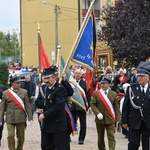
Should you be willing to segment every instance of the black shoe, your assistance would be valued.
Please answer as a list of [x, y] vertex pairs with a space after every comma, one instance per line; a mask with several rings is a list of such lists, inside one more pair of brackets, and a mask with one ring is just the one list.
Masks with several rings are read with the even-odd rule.
[[79, 141], [79, 145], [80, 143], [81, 145], [85, 143], [83, 141]]

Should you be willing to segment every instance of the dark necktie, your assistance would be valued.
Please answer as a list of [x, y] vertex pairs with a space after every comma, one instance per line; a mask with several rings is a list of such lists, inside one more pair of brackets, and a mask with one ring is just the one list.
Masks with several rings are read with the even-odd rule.
[[142, 93], [143, 97], [145, 93], [144, 89], [144, 86], [142, 86]]
[[105, 92], [104, 92], [106, 96], [107, 94], [106, 90]]

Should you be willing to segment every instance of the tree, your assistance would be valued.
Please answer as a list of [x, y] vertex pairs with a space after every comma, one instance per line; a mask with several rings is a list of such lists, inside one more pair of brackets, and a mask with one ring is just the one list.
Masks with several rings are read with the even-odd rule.
[[16, 61], [14, 60], [18, 61], [17, 56], [19, 55], [20, 51], [19, 42], [17, 36], [17, 35], [18, 34], [14, 33], [11, 35], [9, 32], [7, 33], [0, 32], [0, 60], [2, 60], [4, 58], [8, 58], [8, 56], [10, 56], [15, 59], [12, 61]]
[[0, 84], [2, 84], [6, 89], [8, 86], [8, 78], [9, 74], [8, 69], [8, 65], [5, 63], [0, 63]]
[[108, 41], [108, 45], [112, 48], [114, 56], [114, 59], [120, 62], [121, 63], [126, 62], [127, 67], [134, 66], [136, 67], [139, 63], [139, 62], [147, 59], [150, 55], [150, 21], [149, 17], [150, 11], [150, 2], [147, 0], [123, 0], [115, 7], [108, 7], [103, 10], [102, 14], [102, 18], [103, 22], [105, 22], [103, 26], [102, 25], [102, 30], [103, 32], [101, 36], [103, 40], [107, 40]]

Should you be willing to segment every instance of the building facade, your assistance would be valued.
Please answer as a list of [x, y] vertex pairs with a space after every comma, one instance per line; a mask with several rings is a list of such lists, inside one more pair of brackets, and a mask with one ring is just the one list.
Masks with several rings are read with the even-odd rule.
[[[20, 24], [21, 30], [20, 28], [21, 36], [21, 61], [23, 66], [39, 66], [38, 47], [38, 36], [37, 32], [38, 24], [37, 26], [38, 22], [40, 26], [40, 33], [42, 41], [44, 47], [51, 64], [55, 63], [56, 61], [57, 60], [52, 60], [52, 51], [56, 52], [56, 49], [57, 45], [61, 45], [61, 48], [60, 53], [63, 55], [64, 59], [67, 59], [69, 55], [71, 49], [76, 38], [78, 31], [90, 4], [91, 0], [80, 0], [76, 1], [64, 0], [47, 0], [47, 2], [43, 2], [43, 0], [20, 0], [20, 20], [21, 20]], [[102, 7], [107, 4], [113, 4], [112, 0], [95, 0], [94, 6], [97, 28], [97, 30], [100, 30], [100, 12]]]

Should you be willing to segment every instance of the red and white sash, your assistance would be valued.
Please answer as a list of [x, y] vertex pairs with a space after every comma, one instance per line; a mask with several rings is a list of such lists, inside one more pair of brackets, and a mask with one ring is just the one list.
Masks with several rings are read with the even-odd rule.
[[23, 101], [21, 99], [16, 93], [9, 89], [7, 89], [6, 92], [9, 97], [17, 104], [19, 108], [26, 112], [25, 109], [25, 107]]
[[114, 110], [112, 104], [106, 95], [107, 94], [103, 94], [105, 93], [101, 90], [103, 89], [101, 89], [97, 91], [98, 95], [100, 98], [100, 99], [103, 103], [111, 117], [116, 121], [116, 118]]

